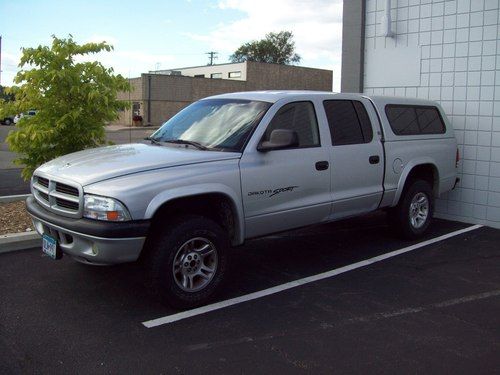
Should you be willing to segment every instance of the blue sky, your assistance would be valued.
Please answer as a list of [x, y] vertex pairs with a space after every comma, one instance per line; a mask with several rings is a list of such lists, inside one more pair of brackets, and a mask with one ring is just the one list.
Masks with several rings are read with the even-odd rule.
[[107, 41], [115, 47], [114, 52], [101, 54], [96, 58], [120, 74], [133, 77], [158, 67], [164, 69], [207, 64], [207, 51], [216, 51], [220, 54], [217, 63], [228, 62], [228, 56], [242, 43], [264, 37], [266, 33], [287, 30], [294, 32], [297, 52], [302, 56], [301, 66], [307, 66], [334, 70], [334, 90], [339, 90], [340, 78], [342, 0], [188, 0], [166, 1], [91, 0], [85, 1], [65, 0], [0, 0], [0, 33], [2, 37], [2, 71], [1, 84], [9, 86], [17, 70], [21, 47], [35, 47], [41, 44], [50, 44], [52, 33], [58, 37], [66, 37], [69, 33], [80, 43], [91, 41]]

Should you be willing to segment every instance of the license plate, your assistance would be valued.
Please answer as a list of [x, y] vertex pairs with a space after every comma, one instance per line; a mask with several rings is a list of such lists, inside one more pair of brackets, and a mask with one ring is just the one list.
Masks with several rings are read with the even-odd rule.
[[43, 234], [42, 239], [42, 251], [53, 259], [60, 259], [62, 255], [61, 251], [60, 250], [57, 245], [57, 240], [53, 237], [49, 235], [45, 234]]

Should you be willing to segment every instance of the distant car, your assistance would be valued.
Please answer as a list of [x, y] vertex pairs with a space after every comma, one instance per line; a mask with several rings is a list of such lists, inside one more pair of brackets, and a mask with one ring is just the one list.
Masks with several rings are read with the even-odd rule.
[[0, 122], [2, 125], [6, 125], [8, 126], [13, 124], [14, 122], [14, 117], [10, 116], [8, 116], [0, 120]]

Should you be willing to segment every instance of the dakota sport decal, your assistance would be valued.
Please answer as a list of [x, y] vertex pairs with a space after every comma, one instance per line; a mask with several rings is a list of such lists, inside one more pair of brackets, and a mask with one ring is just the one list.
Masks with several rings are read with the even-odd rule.
[[272, 190], [268, 189], [259, 191], [251, 192], [248, 193], [248, 196], [263, 195], [268, 195], [268, 197], [272, 197], [281, 193], [286, 192], [290, 192], [299, 187], [300, 186], [290, 186], [286, 187], [279, 188]]

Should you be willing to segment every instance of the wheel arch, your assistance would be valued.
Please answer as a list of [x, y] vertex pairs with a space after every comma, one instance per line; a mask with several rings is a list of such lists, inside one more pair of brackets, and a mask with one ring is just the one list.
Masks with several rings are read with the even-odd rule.
[[152, 199], [147, 208], [145, 214], [145, 219], [151, 219], [152, 223], [152, 231], [156, 230], [161, 223], [166, 223], [172, 218], [184, 214], [198, 214], [212, 219], [229, 232], [232, 246], [241, 245], [244, 241], [244, 221], [243, 208], [238, 195], [233, 190], [226, 186], [221, 184], [202, 184], [204, 185], [186, 187], [171, 189], [160, 193]]
[[431, 186], [433, 193], [433, 197], [437, 197], [439, 194], [439, 171], [435, 163], [429, 158], [425, 158], [410, 162], [405, 167], [400, 177], [397, 190], [392, 206], [396, 206], [399, 202], [405, 190], [411, 182], [417, 179], [421, 179], [427, 181]]

